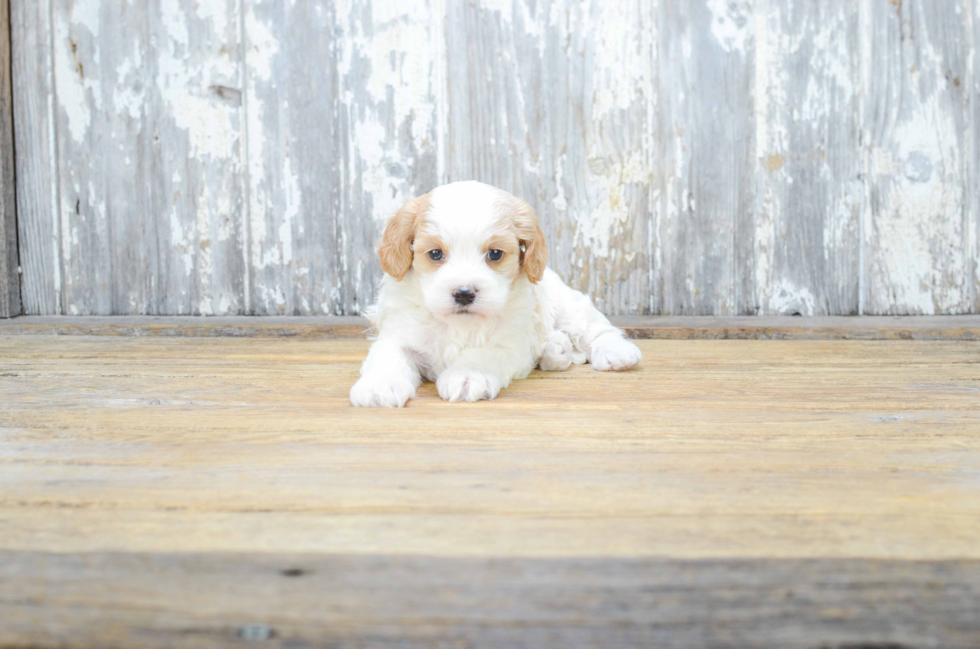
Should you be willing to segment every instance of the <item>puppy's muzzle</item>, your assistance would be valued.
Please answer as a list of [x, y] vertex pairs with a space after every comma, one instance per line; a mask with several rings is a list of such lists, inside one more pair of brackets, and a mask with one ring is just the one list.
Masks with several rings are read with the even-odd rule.
[[457, 287], [452, 294], [457, 305], [464, 306], [470, 305], [475, 301], [477, 290], [467, 286]]

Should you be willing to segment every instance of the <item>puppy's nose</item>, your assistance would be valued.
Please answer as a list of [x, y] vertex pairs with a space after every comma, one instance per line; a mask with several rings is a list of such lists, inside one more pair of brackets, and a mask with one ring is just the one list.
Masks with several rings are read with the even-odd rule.
[[458, 305], [465, 306], [474, 302], [476, 295], [476, 289], [466, 286], [456, 288], [453, 294], [455, 301]]

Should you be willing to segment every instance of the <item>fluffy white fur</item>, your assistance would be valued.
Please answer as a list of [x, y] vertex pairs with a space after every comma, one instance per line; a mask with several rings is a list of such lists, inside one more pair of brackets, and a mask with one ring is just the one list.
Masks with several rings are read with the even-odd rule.
[[[595, 370], [626, 370], [641, 360], [641, 351], [602, 315], [585, 295], [566, 286], [554, 271], [545, 268], [547, 250], [533, 210], [524, 202], [499, 189], [477, 182], [460, 182], [439, 187], [426, 196], [409, 202], [388, 224], [379, 254], [385, 271], [377, 305], [367, 313], [378, 332], [349, 396], [354, 406], [401, 407], [412, 397], [423, 380], [435, 381], [440, 397], [450, 401], [474, 401], [493, 398], [513, 380], [526, 377], [535, 366], [556, 372], [589, 361]], [[477, 290], [473, 304], [461, 306], [452, 295], [462, 286]], [[503, 261], [493, 263], [487, 256], [488, 248], [506, 248]], [[437, 245], [444, 257], [435, 263], [426, 255]]]

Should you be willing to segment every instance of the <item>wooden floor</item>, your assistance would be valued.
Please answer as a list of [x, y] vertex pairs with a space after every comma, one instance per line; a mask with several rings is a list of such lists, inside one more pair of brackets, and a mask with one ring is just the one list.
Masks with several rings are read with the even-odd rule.
[[633, 372], [600, 375], [586, 367], [519, 380], [492, 403], [448, 404], [427, 384], [406, 410], [353, 410], [346, 399], [368, 345], [364, 340], [32, 335], [0, 335], [0, 647], [67, 646], [591, 646], [980, 647], [980, 342], [641, 340], [645, 361]]

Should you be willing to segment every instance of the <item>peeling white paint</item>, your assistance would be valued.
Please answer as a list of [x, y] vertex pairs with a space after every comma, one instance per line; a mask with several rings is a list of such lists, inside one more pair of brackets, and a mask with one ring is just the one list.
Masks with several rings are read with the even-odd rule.
[[[963, 311], [969, 300], [968, 278], [964, 274], [967, 247], [960, 245], [966, 235], [961, 217], [948, 218], [963, 213], [962, 160], [962, 134], [955, 120], [946, 83], [947, 64], [944, 56], [936, 51], [932, 43], [924, 39], [917, 44], [919, 55], [916, 68], [908, 72], [911, 81], [895, 88], [907, 93], [898, 105], [899, 114], [886, 144], [872, 149], [871, 164], [880, 210], [871, 224], [875, 251], [870, 267], [872, 310], [892, 309], [913, 314], [957, 313]], [[922, 74], [929, 74], [935, 85], [923, 83]], [[917, 107], [913, 113], [904, 109], [911, 101]], [[910, 48], [912, 44], [903, 42], [903, 47]]]
[[[853, 62], [855, 55], [850, 46], [847, 21], [850, 14], [842, 12], [835, 16], [834, 20], [819, 25], [813, 37], [812, 50], [820, 53], [820, 57], [814, 57], [814, 65], [819, 66], [820, 75], [813, 74], [808, 82], [806, 97], [802, 105], [800, 119], [805, 120], [819, 119], [826, 111], [827, 107], [838, 108], [832, 105], [836, 100], [842, 107], [850, 104], [860, 90], [857, 86], [859, 82]], [[830, 93], [816, 83], [818, 79], [833, 81], [835, 87], [834, 92]]]
[[302, 197], [298, 177], [293, 171], [290, 157], [286, 157], [283, 162], [282, 176], [284, 180], [284, 197], [285, 208], [283, 213], [282, 222], [279, 228], [279, 239], [281, 251], [281, 264], [288, 266], [293, 263], [293, 233], [294, 223], [300, 212], [302, 205]]
[[[56, 224], [45, 223], [47, 256], [61, 257], [50, 272], [57, 292], [65, 265], [65, 310], [86, 312], [101, 308], [84, 295], [105, 278], [76, 276], [81, 247], [111, 236], [106, 210], [121, 224], [119, 205], [148, 205], [144, 195], [108, 203], [98, 173], [132, 176], [147, 167], [133, 135], [180, 169], [162, 169], [160, 214], [144, 215], [173, 246], [159, 254], [176, 265], [143, 286], [187, 283], [168, 292], [183, 312], [224, 313], [252, 306], [272, 312], [354, 310], [370, 299], [376, 270], [368, 249], [377, 227], [409, 197], [473, 168], [533, 201], [554, 228], [552, 249], [567, 275], [610, 309], [655, 307], [654, 291], [685, 290], [720, 312], [750, 304], [765, 312], [821, 313], [857, 265], [867, 312], [954, 312], [975, 306], [977, 200], [964, 190], [964, 178], [976, 161], [975, 116], [962, 106], [967, 87], [977, 88], [975, 44], [957, 46], [959, 24], [972, 19], [967, 2], [878, 15], [868, 2], [857, 8], [839, 0], [818, 5], [772, 0], [704, 0], [685, 7], [675, 3], [484, 0], [448, 8], [444, 0], [364, 3], [227, 3], [202, 0], [161, 0], [155, 4], [125, 3], [125, 12], [147, 11], [148, 35], [135, 35], [115, 50], [121, 20], [98, 0], [54, 4], [52, 123], [51, 157], [71, 158], [50, 198]], [[321, 136], [306, 127], [311, 109], [341, 142], [323, 161], [323, 188], [289, 150], [303, 137]], [[493, 66], [499, 104], [469, 107], [448, 77], [460, 57], [478, 74]], [[284, 87], [306, 82], [340, 92], [325, 110], [285, 96]], [[705, 119], [738, 136], [719, 165], [709, 142], [697, 138]], [[482, 21], [480, 32], [446, 40], [457, 8]], [[669, 51], [660, 49], [659, 21], [674, 15], [683, 27]], [[699, 74], [723, 65], [727, 95], [699, 86]], [[303, 28], [323, 48], [308, 65], [294, 51]], [[318, 259], [312, 232], [337, 238], [339, 259]], [[112, 299], [123, 308], [145, 309], [147, 296], [125, 286]], [[242, 299], [238, 266], [226, 262], [238, 245], [249, 269]], [[473, 149], [456, 148], [449, 134], [472, 129]], [[329, 227], [303, 203], [302, 186], [311, 205], [329, 204]], [[783, 239], [822, 233], [822, 247]], [[845, 153], [825, 150], [831, 140], [858, 159], [852, 170]], [[482, 60], [471, 60], [468, 38], [478, 38]], [[668, 308], [691, 308], [683, 295]], [[89, 151], [95, 172], [81, 169]], [[752, 263], [747, 275], [735, 263]]]
[[510, 25], [513, 21], [513, 8], [516, 0], [480, 0], [480, 5], [485, 9], [489, 11], [497, 12], [502, 22]]
[[806, 287], [795, 286], [789, 281], [785, 279], [780, 279], [773, 288], [767, 311], [772, 314], [779, 315], [793, 315], [812, 316], [816, 314], [816, 299], [812, 292]]
[[[180, 0], [161, 0], [161, 21], [166, 28], [167, 43], [162, 44], [158, 53], [159, 83], [161, 95], [170, 107], [169, 113], [177, 127], [186, 131], [190, 141], [192, 158], [209, 157], [220, 159], [235, 158], [238, 139], [237, 129], [231, 120], [237, 116], [237, 107], [229, 106], [216, 99], [212, 88], [223, 85], [237, 74], [237, 65], [230, 55], [197, 57], [188, 52], [189, 40], [186, 22], [188, 18]], [[215, 18], [220, 12], [218, 7], [212, 7], [208, 16], [211, 23], [221, 22]], [[214, 41], [220, 43], [221, 34]], [[227, 17], [222, 15], [222, 20], [227, 21]]]
[[266, 24], [258, 20], [250, 3], [245, 3], [245, 29], [248, 40], [248, 49], [246, 55], [246, 59], [249, 75], [262, 81], [270, 81], [272, 74], [272, 59], [279, 51], [279, 42]]
[[[387, 219], [408, 199], [431, 188], [416, 188], [405, 183], [410, 171], [396, 140], [392, 140], [389, 134], [393, 124], [396, 136], [407, 124], [411, 125], [411, 143], [416, 151], [422, 152], [433, 146], [433, 126], [437, 113], [433, 100], [432, 73], [438, 64], [432, 58], [439, 50], [419, 45], [438, 39], [428, 10], [423, 3], [380, 4], [372, 6], [372, 23], [368, 25], [361, 24], [353, 14], [345, 13], [343, 3], [338, 9], [338, 14], [351, 21], [351, 38], [345, 39], [338, 64], [340, 75], [347, 80], [343, 103], [353, 126], [351, 148], [356, 157], [354, 172], [360, 174], [362, 187], [372, 198], [374, 219], [381, 221]], [[358, 76], [364, 67], [370, 70], [365, 83], [366, 96], [355, 96], [350, 89], [359, 82]]]
[[69, 130], [75, 143], [81, 145], [85, 142], [93, 120], [92, 109], [102, 111], [102, 90], [99, 75], [100, 2], [96, 0], [84, 0], [74, 3], [67, 21], [59, 19], [55, 26], [55, 50], [54, 73], [59, 107], [66, 115]]
[[631, 2], [626, 10], [618, 3], [608, 3], [602, 2], [598, 20], [589, 20], [580, 27], [593, 33], [595, 64], [593, 71], [595, 89], [593, 93], [592, 106], [594, 120], [604, 119], [613, 110], [625, 111], [650, 99], [641, 94], [653, 72], [651, 67], [653, 62], [649, 51], [645, 46], [644, 32], [635, 28], [638, 6]]
[[196, 0], [196, 16], [202, 21], [210, 21], [210, 31], [220, 37], [227, 33], [229, 22], [227, 8], [224, 3], [213, 0]]
[[170, 235], [171, 245], [177, 250], [183, 263], [184, 273], [189, 278], [193, 270], [194, 258], [192, 251], [192, 245], [190, 233], [186, 231], [181, 219], [181, 215], [177, 212], [176, 207], [169, 213]]
[[747, 0], [707, 0], [706, 5], [712, 16], [711, 25], [712, 34], [724, 51], [745, 54], [747, 42], [751, 39], [752, 11], [752, 3]]
[[231, 300], [228, 295], [224, 295], [220, 298], [219, 305], [217, 311], [218, 314], [229, 314], [234, 313], [233, 304]]
[[137, 46], [133, 50], [132, 54], [124, 58], [116, 68], [116, 83], [113, 90], [113, 106], [116, 114], [125, 115], [132, 119], [138, 119], [142, 116], [146, 101], [146, 87], [142, 79], [143, 63], [141, 47]]
[[238, 139], [238, 133], [231, 120], [231, 116], [225, 111], [215, 111], [213, 101], [205, 98], [188, 94], [180, 94], [172, 97], [171, 103], [173, 120], [178, 127], [187, 131], [191, 145], [191, 156], [196, 157], [209, 156], [215, 158], [229, 158], [234, 155]]
[[565, 196], [565, 190], [563, 180], [564, 170], [566, 155], [562, 153], [556, 166], [555, 181], [556, 195], [552, 201], [555, 208], [559, 213], [564, 213], [568, 207], [568, 203]]
[[249, 44], [245, 53], [248, 104], [246, 128], [248, 135], [248, 156], [246, 161], [249, 185], [248, 189], [249, 201], [246, 217], [249, 221], [247, 229], [251, 234], [245, 258], [254, 271], [263, 268], [267, 265], [262, 256], [266, 218], [271, 208], [271, 199], [266, 192], [265, 149], [266, 145], [264, 119], [266, 108], [263, 93], [259, 92], [259, 82], [267, 82], [271, 76], [272, 58], [278, 50], [278, 44], [268, 27], [256, 17], [252, 3], [247, 3], [244, 8], [245, 38]]
[[186, 54], [186, 48], [189, 44], [190, 40], [186, 22], [186, 16], [181, 0], [160, 0], [160, 19], [166, 31], [176, 47], [183, 48], [183, 53]]
[[592, 176], [589, 188], [589, 211], [578, 211], [570, 208], [569, 212], [575, 219], [577, 245], [587, 246], [592, 257], [607, 258], [610, 254], [610, 244], [613, 237], [622, 231], [623, 226], [630, 220], [631, 210], [626, 201], [626, 185], [637, 184], [649, 185], [652, 181], [652, 172], [642, 151], [631, 152], [624, 162], [609, 165], [605, 173]]

